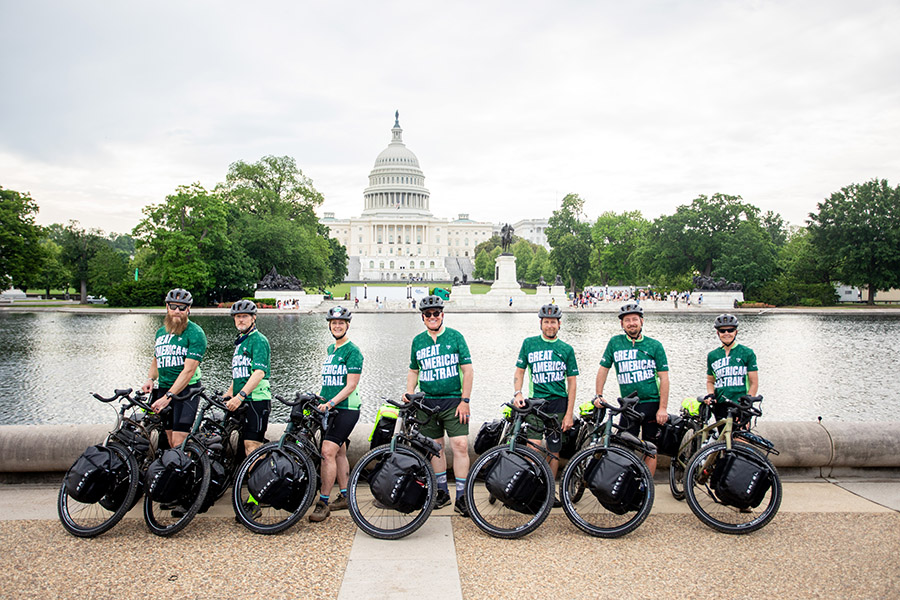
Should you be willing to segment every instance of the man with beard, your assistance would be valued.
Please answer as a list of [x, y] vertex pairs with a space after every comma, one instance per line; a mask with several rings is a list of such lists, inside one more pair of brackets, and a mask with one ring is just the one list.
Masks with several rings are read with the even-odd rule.
[[[658, 435], [659, 427], [668, 421], [667, 407], [669, 384], [667, 357], [661, 343], [642, 334], [643, 320], [643, 309], [636, 302], [628, 302], [620, 307], [619, 314], [620, 324], [625, 333], [612, 337], [607, 346], [601, 359], [596, 380], [596, 395], [602, 400], [604, 386], [611, 366], [615, 364], [621, 398], [637, 391], [639, 402], [634, 408], [643, 415], [640, 421], [630, 422], [626, 431], [636, 436], [640, 431], [642, 440], [654, 440]], [[655, 474], [656, 456], [644, 458], [650, 471]], [[599, 402], [595, 399], [595, 405], [599, 406]]]
[[[191, 394], [200, 389], [201, 372], [199, 365], [206, 351], [207, 339], [203, 330], [188, 319], [193, 299], [191, 293], [181, 288], [169, 290], [165, 300], [167, 309], [164, 325], [156, 333], [155, 351], [147, 380], [141, 389], [145, 393], [153, 392], [151, 398], [153, 410], [160, 412], [171, 403], [173, 408], [164, 421], [169, 445], [174, 448], [185, 440], [192, 427], [200, 399]], [[173, 400], [174, 396], [181, 394], [187, 390], [186, 400]], [[158, 377], [158, 385], [154, 391], [154, 383]]]
[[[360, 402], [358, 387], [363, 364], [363, 357], [359, 348], [349, 339], [348, 334], [352, 313], [348, 308], [337, 306], [328, 311], [326, 318], [330, 332], [336, 341], [327, 348], [327, 355], [322, 367], [322, 386], [320, 395], [325, 401], [317, 408], [323, 412], [336, 409], [322, 442], [320, 473], [321, 484], [320, 495], [313, 512], [309, 517], [311, 522], [320, 522], [329, 517], [330, 511], [348, 508], [347, 493], [350, 466], [347, 456], [348, 439], [359, 418]], [[336, 479], [341, 493], [329, 504], [330, 496]]]
[[[470, 353], [464, 338], [458, 331], [443, 326], [443, 301], [439, 296], [431, 295], [423, 298], [419, 305], [426, 331], [419, 334], [412, 341], [406, 393], [413, 394], [417, 386], [425, 395], [425, 401], [430, 406], [437, 406], [441, 410], [419, 429], [421, 433], [433, 439], [442, 449], [445, 431], [450, 440], [456, 484], [456, 499], [454, 510], [465, 517], [469, 515], [463, 492], [469, 467], [468, 442], [468, 432], [470, 412], [469, 405], [474, 373]], [[435, 507], [441, 508], [450, 504], [450, 498], [446, 470], [446, 458], [443, 451], [431, 461], [437, 477], [438, 489]]]
[[[576, 393], [576, 379], [579, 372], [573, 348], [558, 338], [562, 313], [561, 308], [554, 304], [546, 304], [539, 311], [541, 335], [527, 338], [523, 341], [517, 361], [514, 377], [514, 404], [522, 408], [525, 404], [525, 393], [523, 389], [526, 373], [528, 377], [527, 397], [547, 399], [542, 411], [556, 415], [564, 432], [573, 427], [573, 416]], [[546, 449], [554, 459], [549, 462], [555, 480], [558, 470], [559, 451], [562, 445], [560, 433], [556, 431], [546, 434]], [[538, 417], [529, 414], [527, 421], [536, 427], [528, 432], [529, 439], [540, 441], [542, 422]]]

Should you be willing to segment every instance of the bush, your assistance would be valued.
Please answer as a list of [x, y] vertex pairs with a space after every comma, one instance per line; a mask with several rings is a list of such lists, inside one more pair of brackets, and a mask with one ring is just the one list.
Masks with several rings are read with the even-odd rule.
[[[253, 301], [258, 305], [262, 304], [273, 305], [273, 306], [277, 304], [277, 300], [274, 298], [263, 298], [245, 297], [241, 299]], [[228, 303], [229, 307], [230, 307], [231, 303]]]
[[[148, 280], [129, 281], [115, 285], [109, 291], [107, 297], [109, 306], [118, 307], [159, 306], [163, 305], [167, 294], [171, 286], [163, 282]], [[198, 298], [195, 297], [195, 305]]]
[[[753, 295], [752, 301], [758, 301], [779, 306], [792, 305], [815, 306], [824, 306], [833, 305], [838, 298], [834, 286], [830, 284], [812, 283], [801, 283], [789, 278], [783, 276], [769, 282], [759, 288]], [[815, 301], [817, 304], [808, 304], [804, 301]]]
[[820, 299], [816, 298], [802, 298], [799, 303], [801, 306], [814, 307], [819, 307], [823, 305]]

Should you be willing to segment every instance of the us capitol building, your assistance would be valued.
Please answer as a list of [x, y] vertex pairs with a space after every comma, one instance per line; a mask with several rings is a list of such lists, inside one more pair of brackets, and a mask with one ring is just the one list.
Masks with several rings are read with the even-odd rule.
[[[477, 245], [489, 239], [499, 227], [489, 222], [479, 222], [469, 219], [467, 214], [461, 214], [454, 220], [435, 217], [430, 210], [430, 192], [425, 186], [425, 177], [416, 155], [403, 144], [399, 113], [395, 113], [391, 142], [377, 157], [369, 176], [369, 185], [364, 191], [364, 209], [360, 217], [336, 220], [333, 212], [325, 212], [320, 222], [330, 228], [330, 236], [338, 240], [347, 250], [349, 259], [347, 281], [397, 281], [413, 279], [445, 281], [471, 274], [474, 268], [474, 250]], [[528, 221], [523, 233], [529, 229], [542, 231], [547, 221], [543, 219]]]

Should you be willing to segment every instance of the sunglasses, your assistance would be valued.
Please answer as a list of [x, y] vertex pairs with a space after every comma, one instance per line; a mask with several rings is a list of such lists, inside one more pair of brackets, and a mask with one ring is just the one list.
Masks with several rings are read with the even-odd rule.
[[736, 328], [719, 328], [721, 329], [717, 329], [718, 333], [734, 333], [736, 330]]
[[433, 310], [431, 311], [423, 311], [423, 316], [427, 318], [434, 318], [440, 316], [442, 313], [442, 311]]
[[187, 305], [177, 304], [169, 304], [167, 305], [168, 309], [182, 312], [186, 312], [189, 308]]

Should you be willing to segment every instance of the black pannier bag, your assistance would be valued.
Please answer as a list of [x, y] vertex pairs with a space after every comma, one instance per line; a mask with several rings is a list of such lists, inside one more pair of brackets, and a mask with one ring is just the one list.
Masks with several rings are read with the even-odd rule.
[[526, 459], [510, 451], [503, 451], [494, 461], [487, 471], [485, 478], [485, 485], [490, 494], [510, 509], [527, 514], [536, 514], [543, 504], [546, 497], [546, 490], [543, 482], [535, 467]]
[[710, 484], [717, 497], [723, 504], [741, 509], [755, 508], [759, 506], [772, 483], [770, 471], [763, 460], [725, 450], [716, 461], [710, 479]]
[[682, 416], [669, 414], [667, 422], [663, 426], [659, 427], [657, 437], [650, 441], [656, 445], [658, 454], [669, 456], [675, 456], [677, 453], [685, 433], [686, 433], [686, 424]]
[[375, 425], [371, 434], [370, 441], [370, 449], [389, 443], [392, 439], [396, 424], [396, 419], [384, 416], [381, 416], [377, 423]]
[[617, 453], [606, 451], [600, 459], [592, 458], [586, 467], [584, 477], [586, 485], [602, 505], [609, 511], [621, 515], [640, 507], [641, 498], [641, 486], [638, 481], [639, 474], [635, 466], [625, 457]]
[[299, 465], [288, 452], [276, 448], [265, 457], [260, 459], [251, 469], [247, 482], [249, 493], [261, 504], [267, 504], [278, 510], [296, 510], [303, 498], [310, 481], [303, 473]]
[[145, 478], [145, 489], [148, 496], [154, 501], [162, 503], [173, 503], [182, 499], [190, 490], [194, 468], [193, 462], [188, 454], [180, 448], [166, 449], [160, 457], [153, 461], [148, 468]]
[[385, 507], [404, 513], [409, 513], [423, 507], [427, 500], [427, 491], [422, 471], [422, 465], [417, 459], [409, 455], [395, 452], [382, 461], [369, 478], [370, 488], [374, 498]]
[[483, 423], [473, 443], [473, 449], [475, 453], [480, 455], [489, 449], [499, 444], [505, 421], [501, 419]]
[[198, 512], [202, 513], [207, 511], [224, 492], [228, 482], [228, 477], [224, 465], [220, 462], [216, 460], [210, 460], [210, 481], [206, 497], [201, 507]]
[[115, 433], [115, 437], [122, 443], [132, 449], [139, 456], [146, 454], [150, 448], [150, 441], [146, 438], [132, 430], [123, 428]]
[[101, 445], [97, 445], [87, 448], [84, 452], [69, 469], [65, 478], [67, 494], [77, 501], [86, 504], [98, 502], [108, 493], [113, 491], [116, 480], [116, 472], [125, 467], [123, 461], [110, 449]]
[[561, 458], [567, 460], [573, 457], [577, 450], [576, 444], [579, 433], [583, 426], [584, 421], [576, 416], [573, 423], [573, 427], [562, 433], [562, 445], [559, 453]]

